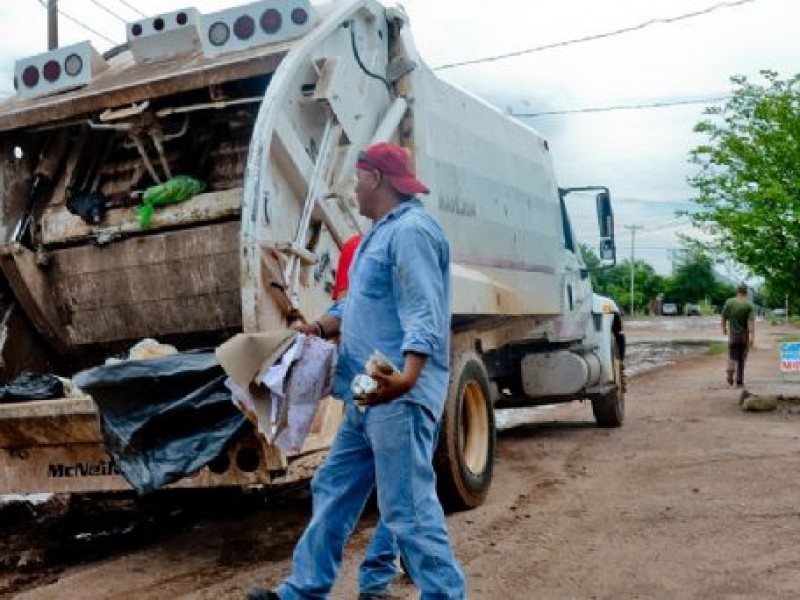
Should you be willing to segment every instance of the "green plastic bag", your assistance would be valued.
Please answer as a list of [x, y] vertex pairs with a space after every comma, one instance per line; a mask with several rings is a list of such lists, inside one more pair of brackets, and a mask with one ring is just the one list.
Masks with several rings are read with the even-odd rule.
[[185, 175], [178, 175], [161, 184], [148, 188], [143, 194], [143, 205], [136, 210], [139, 218], [140, 229], [147, 229], [151, 222], [154, 208], [184, 202], [205, 189], [205, 183]]

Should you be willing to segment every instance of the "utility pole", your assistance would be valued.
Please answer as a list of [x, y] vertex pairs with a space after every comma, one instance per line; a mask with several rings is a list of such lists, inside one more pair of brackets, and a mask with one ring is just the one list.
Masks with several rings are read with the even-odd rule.
[[631, 268], [630, 296], [630, 315], [632, 316], [634, 312], [634, 302], [635, 280], [635, 234], [637, 230], [642, 230], [644, 226], [634, 225], [629, 226], [627, 225], [623, 228], [630, 230], [631, 234], [631, 262], [630, 260]]
[[58, 48], [58, 13], [57, 4], [58, 0], [48, 0], [47, 6], [48, 28], [48, 50], [53, 50]]

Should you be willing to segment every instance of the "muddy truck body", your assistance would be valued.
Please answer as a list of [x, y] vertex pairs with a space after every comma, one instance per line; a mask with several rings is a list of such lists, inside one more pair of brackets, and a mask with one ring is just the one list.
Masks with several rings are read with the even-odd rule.
[[[99, 55], [87, 41], [16, 62], [16, 96], [0, 104], [0, 229], [2, 377], [5, 382], [26, 370], [70, 375], [149, 337], [182, 349], [217, 345], [239, 332], [263, 332], [287, 327], [287, 316], [297, 311], [312, 319], [327, 308], [342, 242], [370, 226], [358, 214], [353, 191], [357, 153], [371, 142], [394, 140], [409, 149], [419, 176], [432, 190], [423, 203], [441, 224], [451, 244], [453, 301], [451, 382], [436, 461], [441, 494], [453, 505], [480, 505], [490, 485], [495, 448], [495, 408], [528, 407], [588, 398], [600, 426], [619, 426], [623, 418], [622, 372], [612, 332], [612, 305], [595, 297], [565, 207], [569, 190], [557, 187], [547, 142], [539, 134], [472, 95], [439, 79], [419, 57], [404, 12], [369, 0], [346, 0], [315, 6], [300, 0], [270, 0], [209, 14], [186, 9], [127, 24], [128, 46]], [[0, 405], [0, 493], [129, 490], [105, 450], [92, 398], [78, 396]], [[290, 456], [252, 435], [234, 443], [223, 460], [175, 483], [179, 486], [269, 485], [308, 477], [324, 455], [343, 415], [341, 402], [325, 400], [302, 450]], [[150, 225], [143, 230], [136, 212], [143, 191], [181, 173], [205, 182], [205, 190], [185, 202], [155, 209]], [[613, 221], [607, 189], [596, 194], [603, 258], [613, 260]]]

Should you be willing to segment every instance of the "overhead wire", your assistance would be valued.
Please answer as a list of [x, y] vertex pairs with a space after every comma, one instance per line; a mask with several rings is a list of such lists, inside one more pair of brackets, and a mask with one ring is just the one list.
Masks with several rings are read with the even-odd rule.
[[626, 110], [640, 110], [658, 108], [663, 108], [686, 105], [717, 103], [728, 100], [731, 96], [716, 96], [704, 98], [683, 100], [673, 100], [655, 101], [647, 103], [643, 103], [615, 105], [600, 107], [586, 107], [570, 109], [522, 113], [510, 112], [510, 116], [521, 118], [532, 118], [544, 116], [564, 115], [586, 113], [596, 113]]
[[500, 54], [492, 56], [473, 59], [444, 64], [433, 68], [433, 70], [442, 70], [471, 65], [497, 61], [519, 56], [596, 40], [608, 38], [638, 31], [647, 27], [658, 24], [668, 24], [705, 15], [721, 9], [731, 8], [757, 1], [755, 0], [731, 0], [729, 1], [719, 2], [707, 8], [678, 15], [672, 17], [656, 18], [631, 26], [625, 27], [615, 30], [547, 44], [527, 49]]
[[90, 0], [93, 4], [97, 6], [108, 14], [114, 17], [123, 23], [127, 23], [127, 19], [121, 16], [117, 13], [109, 8], [104, 4], [98, 0]]
[[[57, 12], [75, 24], [116, 46], [117, 42], [87, 25], [78, 19], [63, 11], [57, 8]], [[36, 0], [46, 11], [49, 8], [44, 0]]]
[[117, 0], [117, 3], [118, 2], [132, 11], [137, 13], [139, 16], [143, 17], [147, 17], [147, 15], [143, 12], [134, 6], [129, 3], [125, 0]]

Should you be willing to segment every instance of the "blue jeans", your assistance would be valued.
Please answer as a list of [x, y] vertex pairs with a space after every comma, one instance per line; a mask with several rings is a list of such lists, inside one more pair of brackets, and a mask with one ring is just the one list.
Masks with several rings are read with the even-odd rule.
[[358, 579], [360, 592], [375, 594], [380, 594], [388, 591], [397, 573], [395, 562], [399, 553], [399, 549], [393, 535], [381, 517], [377, 524], [364, 560], [360, 567]]
[[451, 548], [443, 512], [435, 491], [435, 477], [431, 461], [436, 439], [437, 423], [427, 409], [412, 402], [396, 401], [366, 409], [362, 414], [351, 403], [347, 406], [344, 420], [325, 462], [312, 480], [313, 510], [311, 521], [294, 551], [292, 573], [277, 589], [282, 600], [314, 600], [327, 598], [342, 561], [344, 546], [355, 526], [373, 487], [377, 487], [379, 511], [388, 531], [394, 536], [412, 579], [421, 592], [421, 600], [453, 600], [466, 598], [464, 577]]

